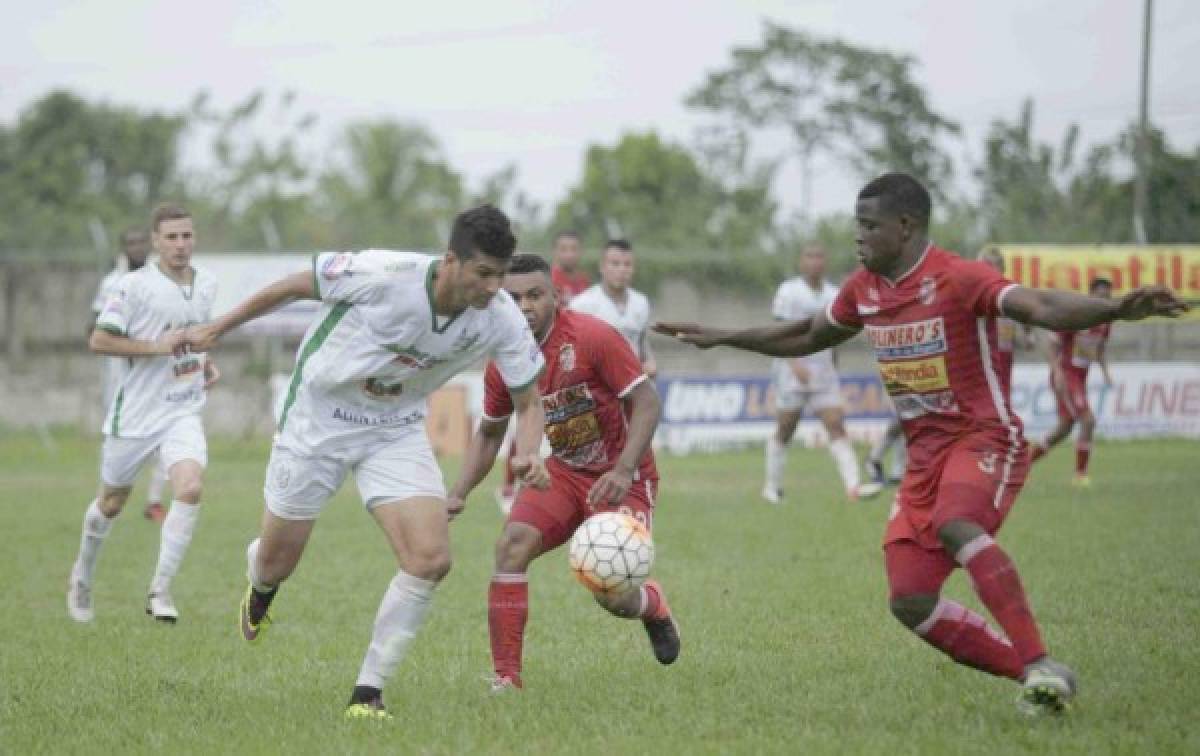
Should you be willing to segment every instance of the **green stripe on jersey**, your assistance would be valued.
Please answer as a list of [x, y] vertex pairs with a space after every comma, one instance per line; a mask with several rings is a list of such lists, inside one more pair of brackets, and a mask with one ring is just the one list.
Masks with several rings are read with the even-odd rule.
[[314, 253], [312, 257], [312, 275], [315, 299], [319, 300], [322, 299], [317, 271], [317, 262], [319, 253]]
[[119, 425], [120, 415], [123, 403], [123, 397], [124, 391], [123, 386], [119, 391], [116, 399], [112, 423], [111, 426], [111, 433], [112, 437], [117, 438], [119, 437]]
[[295, 400], [296, 395], [302, 376], [304, 366], [310, 357], [321, 347], [335, 327], [352, 305], [346, 302], [337, 302], [306, 344], [299, 358], [291, 380], [279, 424], [279, 431], [283, 430], [289, 411]]

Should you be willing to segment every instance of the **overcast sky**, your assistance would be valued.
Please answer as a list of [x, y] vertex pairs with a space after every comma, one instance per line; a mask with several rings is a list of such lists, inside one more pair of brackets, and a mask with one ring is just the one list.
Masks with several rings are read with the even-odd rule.
[[[622, 131], [651, 129], [688, 144], [701, 117], [684, 110], [682, 98], [710, 70], [724, 65], [731, 47], [757, 41], [763, 19], [913, 55], [935, 109], [963, 124], [965, 152], [977, 156], [989, 121], [1015, 115], [1024, 96], [1035, 98], [1038, 135], [1057, 142], [1070, 121], [1080, 121], [1085, 143], [1110, 138], [1136, 115], [1142, 0], [1010, 0], [989, 3], [954, 0], [632, 2], [555, 0], [448, 2], [173, 2], [135, 1], [18, 3], [7, 0], [0, 32], [0, 118], [10, 122], [23, 107], [53, 87], [66, 87], [89, 97], [154, 108], [181, 109], [199, 89], [209, 90], [217, 104], [230, 105], [256, 89], [297, 91], [299, 108], [319, 114], [321, 127], [312, 147], [315, 160], [341, 123], [381, 115], [422, 121], [438, 136], [453, 164], [472, 184], [511, 161], [518, 165], [520, 186], [543, 204], [552, 204], [578, 179], [586, 146], [613, 142]], [[1200, 141], [1200, 1], [1156, 0], [1151, 114], [1175, 145], [1192, 147]], [[817, 211], [848, 208], [858, 181], [834, 164], [824, 164], [815, 182]], [[777, 193], [790, 206], [796, 194], [794, 174], [784, 174]]]

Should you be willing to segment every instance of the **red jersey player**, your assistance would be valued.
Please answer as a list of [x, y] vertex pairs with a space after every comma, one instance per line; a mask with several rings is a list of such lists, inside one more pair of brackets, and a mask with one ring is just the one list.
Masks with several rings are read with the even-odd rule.
[[[1020, 336], [1020, 343], [1023, 349], [1031, 349], [1033, 345], [1031, 326], [1020, 324], [1008, 317], [999, 317], [996, 324], [996, 345], [995, 366], [1006, 395], [1011, 394], [1011, 382], [1015, 348]], [[1001, 274], [1005, 272], [1004, 259], [999, 250], [989, 246], [980, 253], [978, 259], [988, 264]]]
[[582, 252], [581, 239], [575, 231], [563, 231], [558, 234], [555, 240], [553, 255], [554, 263], [551, 267], [551, 274], [553, 285], [558, 295], [558, 301], [563, 306], [568, 305], [573, 298], [591, 286], [590, 277], [579, 268]]
[[[606, 509], [622, 510], [651, 528], [658, 476], [650, 446], [660, 412], [658, 393], [626, 341], [614, 328], [588, 315], [559, 308], [547, 263], [535, 255], [516, 255], [503, 284], [523, 311], [546, 359], [546, 371], [538, 381], [546, 414], [546, 434], [553, 452], [546, 466], [551, 475], [550, 489], [521, 488], [496, 547], [495, 573], [489, 586], [488, 615], [495, 676], [492, 690], [521, 687], [521, 658], [528, 607], [527, 567], [535, 558], [563, 544], [587, 516]], [[485, 375], [484, 417], [469, 446], [459, 480], [451, 490], [451, 516], [459, 513], [469, 492], [484, 478], [493, 464], [513, 409], [511, 400], [495, 366], [490, 364]], [[681, 651], [678, 631], [659, 583], [650, 579], [642, 587], [619, 595], [594, 594], [598, 603], [617, 617], [642, 619], [656, 658], [661, 664], [671, 664]]]
[[[725, 345], [775, 356], [801, 356], [834, 346], [865, 328], [878, 359], [882, 376], [903, 424], [911, 458], [883, 539], [892, 613], [924, 640], [963, 664], [1023, 682], [1022, 708], [1030, 713], [1061, 711], [1075, 694], [1075, 678], [1071, 670], [1047, 655], [1014, 564], [992, 538], [1013, 504], [1029, 465], [1019, 419], [1012, 412], [995, 368], [997, 317], [1057, 330], [1082, 329], [1113, 320], [1177, 314], [1188, 308], [1162, 286], [1135, 290], [1118, 301], [1020, 287], [979, 261], [967, 261], [932, 245], [927, 238], [931, 201], [926, 189], [909, 175], [893, 173], [875, 178], [859, 192], [856, 209], [858, 255], [863, 267], [852, 274], [826, 312], [803, 321], [732, 331], [687, 324], [657, 324], [658, 331], [704, 348]], [[957, 565], [969, 572], [976, 593], [1004, 632], [998, 634], [983, 617], [940, 595], [943, 583]]]
[[[1031, 444], [1031, 458], [1035, 461], [1068, 436], [1077, 420], [1080, 427], [1076, 445], [1076, 464], [1074, 484], [1086, 488], [1090, 483], [1087, 473], [1092, 439], [1096, 421], [1088, 402], [1086, 386], [1089, 368], [1094, 361], [1100, 365], [1106, 384], [1112, 383], [1105, 357], [1105, 347], [1110, 334], [1110, 323], [1103, 323], [1084, 330], [1051, 332], [1047, 340], [1047, 357], [1051, 371], [1051, 384], [1056, 396], [1058, 423], [1042, 441]], [[1112, 283], [1104, 278], [1096, 278], [1090, 282], [1089, 291], [1092, 295], [1107, 299], [1111, 297]]]

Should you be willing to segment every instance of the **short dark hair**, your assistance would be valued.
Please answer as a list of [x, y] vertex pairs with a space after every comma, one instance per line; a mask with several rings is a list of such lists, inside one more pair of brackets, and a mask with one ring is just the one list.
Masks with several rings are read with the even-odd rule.
[[923, 227], [928, 227], [931, 214], [932, 201], [929, 193], [921, 183], [909, 174], [894, 172], [884, 174], [868, 182], [857, 195], [860, 200], [878, 198], [881, 210], [885, 213], [895, 216], [906, 214], [912, 217]]
[[513, 233], [509, 219], [502, 211], [490, 204], [484, 204], [462, 212], [455, 218], [449, 241], [449, 249], [453, 251], [458, 258], [466, 260], [481, 254], [500, 260], [507, 260], [511, 258], [516, 246], [516, 239]]
[[628, 252], [632, 252], [633, 250], [632, 244], [627, 240], [623, 238], [616, 238], [608, 240], [605, 246], [605, 250], [612, 248], [619, 249]]
[[1089, 292], [1094, 292], [1097, 288], [1106, 287], [1112, 290], [1113, 286], [1112, 281], [1108, 278], [1101, 276], [1097, 276], [1090, 281], [1089, 288]]
[[580, 242], [582, 241], [581, 235], [577, 231], [568, 229], [560, 231], [555, 235], [554, 240], [556, 242], [564, 238], [570, 238]]
[[149, 234], [146, 229], [139, 227], [128, 227], [121, 232], [120, 237], [120, 242], [125, 245], [134, 239], [145, 239], [149, 238]]
[[550, 276], [551, 272], [551, 268], [548, 262], [538, 255], [522, 253], [513, 255], [511, 259], [507, 273], [512, 274], [521, 274], [537, 272]]
[[154, 209], [151, 216], [151, 227], [153, 231], [157, 232], [161, 224], [166, 221], [171, 220], [183, 219], [192, 217], [190, 212], [180, 204], [169, 202], [164, 202], [157, 205]]

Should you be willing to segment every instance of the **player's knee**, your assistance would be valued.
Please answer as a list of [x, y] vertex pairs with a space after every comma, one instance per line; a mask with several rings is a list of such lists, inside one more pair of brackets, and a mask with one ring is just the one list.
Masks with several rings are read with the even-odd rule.
[[938, 538], [945, 551], [952, 556], [958, 553], [965, 545], [981, 535], [986, 535], [986, 531], [978, 524], [969, 520], [961, 519], [955, 519], [947, 522], [940, 526], [937, 531]]
[[190, 504], [198, 504], [203, 492], [203, 482], [200, 476], [187, 476], [180, 480], [176, 486], [173, 486], [173, 495], [175, 499], [186, 502]]
[[112, 518], [118, 515], [121, 511], [131, 492], [131, 488], [126, 487], [118, 488], [110, 488], [106, 487], [102, 493], [98, 505], [101, 512], [108, 518]]
[[929, 618], [936, 607], [938, 599], [936, 595], [915, 594], [904, 596], [895, 596], [890, 599], [889, 607], [894, 617], [908, 628], [914, 630]]
[[405, 570], [416, 577], [436, 582], [440, 581], [450, 572], [452, 565], [452, 560], [448, 544], [443, 547], [433, 547], [415, 550], [410, 556]]
[[635, 589], [619, 594], [610, 594], [594, 592], [593, 597], [600, 606], [610, 613], [621, 618], [628, 619], [637, 617], [641, 606], [641, 593], [639, 589]]
[[536, 534], [523, 529], [505, 529], [496, 545], [495, 554], [497, 570], [501, 572], [523, 572], [538, 554], [539, 546], [539, 539]]

